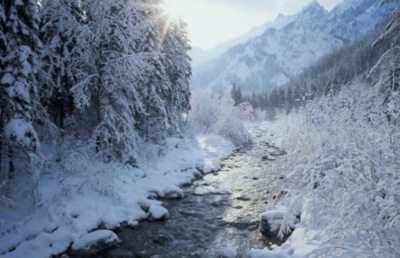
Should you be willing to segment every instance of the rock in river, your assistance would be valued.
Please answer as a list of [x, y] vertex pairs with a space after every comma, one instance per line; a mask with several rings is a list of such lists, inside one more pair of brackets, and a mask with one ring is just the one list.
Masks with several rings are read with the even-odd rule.
[[77, 254], [82, 255], [88, 256], [96, 254], [102, 250], [120, 243], [118, 236], [113, 232], [109, 230], [98, 230], [87, 234], [83, 236], [73, 243], [72, 248], [72, 252]]
[[[281, 224], [286, 215], [288, 211], [283, 209], [279, 210], [276, 210], [268, 211], [262, 214], [259, 228], [261, 232], [267, 235], [277, 236], [279, 233]], [[295, 224], [299, 223], [298, 217], [292, 216], [288, 217], [293, 219], [292, 220], [288, 222], [291, 229], [295, 229]]]
[[169, 217], [170, 216], [168, 210], [161, 206], [160, 205], [152, 204], [149, 209], [149, 219], [152, 220], [167, 220]]

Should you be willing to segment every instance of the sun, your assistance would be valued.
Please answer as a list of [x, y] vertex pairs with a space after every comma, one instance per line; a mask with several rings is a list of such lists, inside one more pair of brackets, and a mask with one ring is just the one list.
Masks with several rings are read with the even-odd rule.
[[163, 10], [165, 15], [172, 19], [177, 19], [182, 18], [183, 14], [184, 14], [183, 9], [183, 0], [165, 0], [164, 3]]

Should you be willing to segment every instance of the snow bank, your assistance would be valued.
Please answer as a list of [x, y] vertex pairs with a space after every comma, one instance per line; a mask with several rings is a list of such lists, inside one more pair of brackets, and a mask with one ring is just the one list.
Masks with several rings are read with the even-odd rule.
[[[37, 189], [40, 202], [34, 212], [30, 214], [29, 207], [23, 207], [19, 210], [9, 209], [4, 209], [0, 215], [0, 230], [4, 233], [0, 237], [0, 257], [5, 258], [19, 258], [23, 257], [38, 258], [45, 258], [62, 253], [73, 243], [77, 249], [88, 245], [101, 237], [116, 238], [110, 233], [95, 233], [101, 236], [86, 233], [97, 228], [113, 229], [125, 225], [135, 226], [140, 221], [146, 219], [160, 219], [168, 216], [168, 211], [161, 206], [162, 202], [156, 200], [152, 197], [165, 198], [183, 198], [184, 194], [180, 186], [190, 183], [204, 171], [218, 170], [222, 164], [221, 160], [227, 157], [234, 149], [233, 145], [220, 137], [210, 136], [202, 136], [197, 140], [170, 139], [167, 155], [143, 162], [140, 168], [134, 168], [118, 164], [99, 162], [91, 159], [83, 153], [74, 152], [62, 157], [63, 162], [58, 163], [52, 162], [48, 169], [39, 180]], [[48, 148], [48, 155], [54, 155], [54, 150], [45, 146], [41, 146], [44, 151]]]

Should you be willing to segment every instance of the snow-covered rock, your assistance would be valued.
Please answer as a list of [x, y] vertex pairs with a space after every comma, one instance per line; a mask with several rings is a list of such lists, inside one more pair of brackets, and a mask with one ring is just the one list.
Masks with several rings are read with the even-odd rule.
[[274, 149], [270, 149], [269, 151], [268, 149], [268, 154], [271, 156], [279, 156], [283, 154], [283, 153], [284, 152], [280, 151]]
[[238, 255], [236, 248], [230, 247], [226, 247], [221, 250], [221, 254], [222, 258], [236, 258]]
[[268, 154], [264, 155], [262, 158], [262, 160], [267, 161], [274, 161], [277, 159], [275, 157]]
[[266, 212], [261, 215], [260, 227], [259, 228], [261, 232], [266, 234], [269, 235], [277, 235], [279, 232], [280, 226], [287, 211], [285, 210], [277, 210], [273, 211], [270, 211]]
[[159, 197], [167, 199], [177, 199], [185, 197], [183, 191], [179, 187], [171, 185], [166, 187], [161, 191], [159, 193]]
[[149, 218], [152, 220], [165, 220], [169, 218], [169, 213], [167, 209], [161, 206], [156, 204], [151, 204], [149, 208]]
[[120, 243], [118, 236], [113, 232], [109, 230], [98, 230], [87, 234], [83, 236], [73, 243], [72, 248], [73, 251], [82, 255], [91, 255], [95, 254], [104, 249], [109, 247]]
[[295, 228], [295, 223], [296, 225], [299, 221], [297, 217], [292, 215], [288, 214], [288, 210], [281, 208], [283, 209], [279, 209], [265, 212], [261, 216], [260, 224], [259, 228], [261, 232], [267, 235], [274, 235], [274, 236], [278, 235], [283, 221], [285, 220], [283, 219], [289, 220], [285, 222], [291, 229]]

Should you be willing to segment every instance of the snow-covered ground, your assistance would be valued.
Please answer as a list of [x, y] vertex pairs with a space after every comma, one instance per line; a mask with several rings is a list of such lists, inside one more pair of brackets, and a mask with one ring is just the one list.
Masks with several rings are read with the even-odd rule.
[[[38, 187], [41, 198], [39, 208], [32, 215], [21, 220], [13, 210], [9, 210], [1, 215], [0, 257], [15, 258], [25, 257], [38, 258], [46, 258], [63, 252], [73, 244], [73, 249], [86, 249], [98, 240], [119, 241], [118, 237], [110, 231], [106, 230], [89, 233], [93, 229], [111, 229], [122, 226], [136, 226], [143, 219], [155, 220], [166, 218], [170, 215], [162, 205], [161, 198], [182, 198], [184, 194], [180, 187], [193, 181], [195, 177], [221, 169], [223, 162], [235, 149], [232, 143], [218, 136], [204, 136], [197, 137], [196, 141], [173, 139], [169, 141], [170, 151], [160, 159], [136, 169], [128, 168], [120, 165], [91, 162], [81, 169], [89, 171], [62, 178], [63, 172], [43, 175]], [[267, 219], [273, 222], [274, 231], [289, 220], [285, 213], [290, 211], [301, 215], [300, 223], [296, 222], [289, 227], [295, 228], [293, 233], [282, 246], [272, 246], [272, 250], [249, 249], [248, 258], [296, 258], [303, 257], [320, 248], [324, 237], [319, 227], [311, 227], [309, 212], [312, 200], [303, 199], [301, 204], [293, 196], [283, 198], [278, 205], [268, 205], [264, 213], [260, 215], [260, 219]], [[265, 137], [262, 132], [271, 131], [264, 140], [277, 147], [282, 147], [286, 132], [268, 121], [261, 123], [247, 123], [246, 127], [253, 137]], [[235, 246], [221, 249], [221, 257], [237, 257]], [[285, 158], [274, 161], [276, 168], [282, 167]], [[107, 173], [112, 170], [116, 173]]]
[[[399, 241], [400, 215], [398, 198], [400, 181], [398, 176], [399, 166], [398, 158], [400, 137], [398, 123], [386, 118], [389, 113], [398, 120], [398, 111], [381, 111], [382, 100], [376, 96], [377, 89], [357, 81], [348, 85], [333, 99], [329, 96], [309, 103], [304, 107], [287, 116], [280, 117], [272, 128], [277, 138], [281, 138], [281, 145], [288, 153], [277, 161], [275, 169], [281, 179], [275, 186], [289, 191], [279, 203], [293, 213], [301, 207], [301, 220], [295, 227], [294, 233], [284, 245], [273, 250], [254, 250], [250, 252], [250, 258], [289, 257], [333, 257], [337, 258], [360, 257], [366, 258], [375, 257], [400, 257]], [[398, 105], [399, 95], [395, 92], [393, 100], [387, 106]], [[278, 220], [281, 214], [275, 212], [264, 215], [268, 220], [269, 216]], [[281, 227], [289, 222], [281, 219]], [[276, 210], [280, 207], [275, 206], [268, 210]]]
[[[159, 219], [168, 215], [168, 211], [162, 207], [162, 202], [154, 198], [179, 198], [184, 196], [180, 186], [191, 183], [202, 172], [206, 173], [220, 169], [224, 158], [230, 155], [235, 148], [231, 143], [218, 136], [200, 136], [194, 142], [172, 138], [169, 142], [169, 152], [164, 156], [137, 169], [115, 164], [105, 164], [100, 162], [88, 161], [81, 168], [84, 173], [71, 174], [67, 176], [61, 172], [42, 175], [37, 188], [40, 197], [38, 209], [28, 216], [22, 217], [19, 212], [9, 209], [3, 209], [0, 215], [0, 256], [6, 258], [46, 258], [64, 252], [73, 242], [76, 247], [89, 231], [98, 228], [112, 229], [124, 225], [134, 226], [144, 219]], [[112, 241], [116, 236], [111, 236]]]

